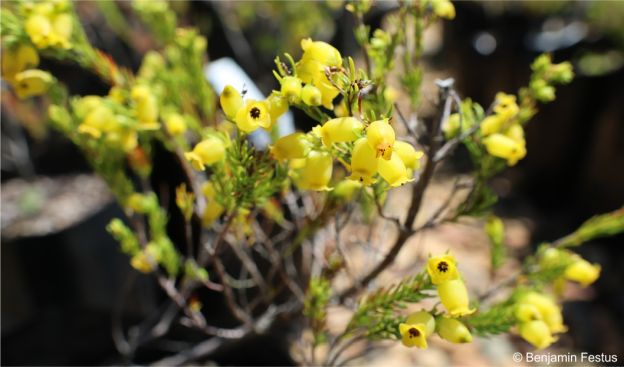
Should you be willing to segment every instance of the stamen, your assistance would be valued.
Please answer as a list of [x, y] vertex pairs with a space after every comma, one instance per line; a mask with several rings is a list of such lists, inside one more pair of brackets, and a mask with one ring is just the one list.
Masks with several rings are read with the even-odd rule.
[[254, 119], [258, 119], [260, 116], [261, 112], [259, 108], [257, 107], [252, 107], [250, 111], [250, 116]]
[[448, 265], [445, 261], [441, 261], [438, 265], [437, 268], [439, 271], [445, 273], [447, 271], [448, 271], [449, 266]]
[[409, 335], [409, 338], [411, 338], [420, 336], [420, 333], [418, 329], [414, 328], [410, 328], [408, 331]]

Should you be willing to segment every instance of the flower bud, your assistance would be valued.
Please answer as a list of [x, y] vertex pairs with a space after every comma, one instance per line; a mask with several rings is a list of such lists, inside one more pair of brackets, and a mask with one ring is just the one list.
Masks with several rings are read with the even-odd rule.
[[281, 92], [282, 96], [286, 98], [289, 103], [296, 103], [300, 100], [302, 89], [301, 81], [299, 78], [291, 76], [287, 76], [282, 79], [281, 84]]
[[438, 285], [437, 288], [439, 297], [442, 303], [445, 307], [450, 315], [454, 317], [459, 317], [473, 313], [475, 309], [469, 309], [469, 299], [466, 287], [462, 279], [458, 278], [459, 279], [448, 280]]
[[439, 17], [445, 19], [450, 19], [448, 20], [454, 19], [456, 14], [454, 5], [448, 0], [432, 0], [433, 12]]
[[339, 51], [329, 44], [321, 41], [313, 41], [309, 38], [301, 40], [301, 47], [304, 51], [300, 62], [315, 61], [323, 65], [330, 66], [340, 66], [342, 63], [342, 59]]
[[392, 150], [395, 140], [395, 133], [388, 119], [373, 121], [367, 128], [366, 131], [368, 142], [371, 147], [376, 153], [376, 157], [381, 157], [386, 160], [390, 159], [392, 155]]
[[225, 147], [223, 143], [219, 138], [213, 137], [208, 137], [196, 145], [191, 152], [184, 153], [185, 158], [190, 161], [193, 167], [197, 170], [204, 170], [206, 165], [211, 165], [223, 159], [225, 155]]
[[137, 85], [131, 89], [131, 97], [134, 103], [136, 116], [140, 124], [140, 128], [150, 130], [159, 128], [158, 119], [158, 103], [156, 98], [148, 87], [144, 85]]
[[459, 279], [459, 273], [456, 264], [455, 258], [451, 255], [442, 255], [440, 256], [430, 257], [427, 264], [427, 271], [430, 277], [433, 284], [438, 285], [444, 282], [451, 280]]
[[322, 98], [321, 91], [316, 87], [310, 84], [306, 84], [303, 88], [301, 92], [301, 98], [304, 103], [309, 106], [318, 106], [322, 104]]
[[496, 133], [483, 139], [483, 142], [489, 154], [496, 157], [506, 159], [509, 166], [512, 166], [516, 164], [518, 160], [522, 159], [526, 154], [526, 148], [512, 139], [502, 134]]
[[40, 14], [33, 14], [26, 19], [25, 26], [25, 30], [32, 42], [37, 48], [41, 49], [46, 48], [51, 45], [52, 41], [50, 35], [52, 31], [52, 25], [48, 17], [44, 15]]
[[174, 136], [181, 135], [185, 133], [187, 129], [186, 123], [183, 117], [179, 114], [175, 113], [171, 113], [165, 120], [165, 126], [168, 133]]
[[274, 91], [267, 99], [267, 103], [269, 107], [269, 113], [271, 117], [271, 124], [274, 125], [277, 121], [283, 114], [287, 112], [288, 108], [288, 104], [287, 100], [278, 93]]
[[351, 180], [350, 179], [346, 179], [341, 181], [337, 184], [332, 192], [334, 196], [343, 200], [348, 201], [352, 200], [358, 190], [362, 188], [362, 184], [360, 182]]
[[321, 127], [320, 132], [322, 141], [325, 146], [330, 147], [333, 143], [342, 142], [350, 142], [356, 140], [363, 130], [363, 125], [361, 121], [354, 117], [342, 117], [329, 120]]
[[231, 120], [234, 120], [238, 112], [243, 106], [243, 100], [241, 95], [235, 88], [230, 85], [226, 85], [222, 92], [220, 96], [220, 103], [226, 117]]
[[260, 101], [248, 100], [243, 108], [239, 109], [236, 115], [236, 126], [242, 131], [249, 133], [260, 127], [267, 129], [271, 126], [271, 118], [268, 106], [266, 102]]
[[521, 337], [539, 349], [545, 348], [552, 344], [556, 339], [552, 335], [547, 324], [543, 321], [539, 320], [535, 320], [522, 323], [519, 326], [519, 332]]
[[443, 316], [436, 319], [436, 323], [437, 329], [439, 336], [448, 341], [454, 343], [470, 343], [472, 340], [472, 336], [470, 332], [466, 326], [461, 322], [455, 319]]
[[375, 152], [370, 145], [367, 138], [361, 138], [356, 141], [352, 152], [351, 161], [351, 175], [349, 179], [358, 181], [367, 186], [375, 182], [374, 181], [373, 176], [377, 173], [378, 167], [378, 160]]
[[213, 224], [215, 220], [219, 218], [224, 211], [224, 207], [216, 201], [216, 191], [212, 182], [208, 181], [202, 185], [202, 192], [206, 200], [206, 206], [202, 215], [202, 225], [205, 227], [209, 227]]
[[311, 148], [303, 133], [298, 132], [280, 138], [270, 147], [270, 151], [274, 158], [278, 160], [305, 158]]

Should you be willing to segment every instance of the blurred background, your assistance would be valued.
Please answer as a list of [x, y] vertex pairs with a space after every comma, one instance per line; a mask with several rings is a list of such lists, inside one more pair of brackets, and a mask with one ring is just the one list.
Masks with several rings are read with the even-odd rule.
[[[624, 201], [624, 1], [478, 2], [464, 1], [455, 3], [457, 16], [453, 21], [436, 24], [425, 33], [425, 76], [420, 117], [429, 118], [436, 92], [434, 78], [454, 77], [460, 97], [468, 97], [487, 107], [498, 91], [513, 93], [528, 83], [531, 61], [542, 52], [551, 52], [554, 62], [572, 61], [577, 78], [569, 85], [558, 88], [556, 101], [544, 106], [527, 127], [527, 158], [491, 182], [500, 198], [494, 209], [508, 223], [508, 253], [521, 259], [542, 241], [552, 241], [570, 233], [592, 215], [617, 209]], [[146, 318], [164, 297], [150, 277], [135, 273], [104, 228], [111, 218], [124, 215], [101, 180], [91, 174], [87, 163], [70, 141], [45, 126], [41, 106], [37, 100], [19, 104], [3, 84], [1, 129], [2, 331], [2, 363], [6, 365], [123, 364], [113, 342], [112, 333], [120, 323], [131, 324]], [[343, 54], [362, 60], [353, 32], [355, 21], [340, 1], [316, 2], [246, 2], [172, 1], [182, 25], [195, 26], [208, 40], [208, 60], [232, 57], [267, 95], [278, 85], [271, 73], [275, 56], [287, 52], [298, 58], [301, 38], [310, 37], [332, 43]], [[624, 361], [624, 248], [621, 236], [592, 241], [579, 249], [585, 258], [602, 266], [602, 277], [589, 289], [572, 288], [563, 312], [570, 330], [554, 347], [565, 351], [616, 354]], [[143, 54], [155, 45], [133, 14], [129, 2], [117, 2], [124, 20], [111, 18], [109, 1], [75, 3], [90, 41], [125, 67], [137, 71]], [[287, 348], [270, 335], [212, 357], [218, 364], [293, 364]], [[108, 94], [108, 86], [74, 65], [42, 60], [42, 66], [68, 85], [72, 94]], [[184, 341], [158, 340], [137, 351], [135, 363], [147, 363], [189, 346], [203, 337], [184, 330]], [[452, 350], [439, 349], [436, 359], [435, 345], [428, 357], [412, 356], [402, 363], [442, 365], [453, 363]], [[364, 21], [374, 28], [384, 26], [385, 16], [397, 8], [393, 1], [378, 1]], [[459, 149], [452, 160], [440, 169], [442, 178], [470, 171], [468, 155]], [[505, 364], [493, 356], [475, 357], [472, 363], [467, 355], [462, 364]], [[310, 129], [312, 121], [295, 112], [295, 125], [302, 130]], [[505, 337], [504, 345], [529, 350], [519, 339]], [[385, 364], [374, 356], [365, 362]], [[488, 354], [481, 349], [475, 349], [475, 354]]]

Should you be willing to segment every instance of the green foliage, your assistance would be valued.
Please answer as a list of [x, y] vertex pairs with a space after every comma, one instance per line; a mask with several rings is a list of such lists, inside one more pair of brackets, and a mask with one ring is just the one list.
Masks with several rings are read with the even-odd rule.
[[595, 216], [583, 223], [576, 231], [556, 242], [556, 245], [560, 247], [573, 247], [597, 238], [616, 235], [624, 232], [624, 208], [619, 209], [608, 213]]
[[328, 280], [320, 277], [313, 277], [310, 281], [308, 289], [305, 296], [303, 314], [311, 320], [314, 336], [315, 344], [320, 344], [326, 341], [325, 325], [327, 313], [326, 309], [332, 293], [331, 284]]
[[433, 286], [425, 270], [413, 276], [408, 277], [396, 284], [386, 288], [381, 288], [366, 295], [362, 298], [357, 309], [349, 323], [346, 330], [352, 332], [359, 329], [364, 330], [367, 337], [371, 339], [389, 339], [400, 338], [398, 331], [398, 325], [404, 320], [396, 314], [400, 309], [404, 309], [408, 303], [415, 303], [431, 296], [427, 291], [433, 290]]
[[107, 231], [120, 243], [122, 252], [130, 256], [133, 256], [140, 251], [139, 241], [134, 232], [124, 224], [122, 220], [118, 218], [111, 220], [111, 221], [107, 227]]
[[473, 334], [484, 337], [506, 333], [515, 325], [516, 321], [514, 314], [514, 304], [510, 301], [506, 301], [494, 305], [486, 311], [477, 313], [461, 320], [470, 328], [470, 329]]
[[504, 242], [505, 232], [504, 225], [501, 219], [494, 215], [490, 215], [486, 220], [485, 227], [485, 231], [490, 242], [490, 252], [491, 264], [494, 269], [499, 268], [503, 263], [505, 259], [505, 249]]

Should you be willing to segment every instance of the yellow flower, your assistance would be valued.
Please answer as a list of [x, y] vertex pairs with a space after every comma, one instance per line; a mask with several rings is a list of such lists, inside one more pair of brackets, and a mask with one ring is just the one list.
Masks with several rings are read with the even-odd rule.
[[425, 325], [419, 324], [414, 325], [405, 323], [401, 323], [399, 326], [399, 331], [401, 335], [401, 340], [403, 345], [407, 347], [417, 347], [421, 349], [427, 348], [427, 343], [425, 331]]
[[519, 326], [519, 332], [521, 337], [539, 349], [545, 348], [551, 345], [556, 339], [552, 335], [547, 324], [543, 321], [539, 320], [535, 320], [522, 323]]
[[456, 14], [454, 6], [449, 0], [433, 0], [432, 3], [433, 11], [438, 17], [451, 20], [454, 19]]
[[86, 116], [96, 108], [102, 104], [102, 98], [99, 96], [88, 95], [76, 100], [73, 106], [73, 111], [78, 118], [82, 120], [86, 118]]
[[483, 142], [489, 154], [496, 157], [506, 159], [509, 166], [513, 166], [526, 155], [526, 148], [521, 144], [509, 137], [499, 133], [495, 133], [483, 139]]
[[524, 130], [520, 124], [516, 123], [509, 127], [505, 133], [505, 135], [524, 147], [526, 143], [524, 135]]
[[44, 15], [40, 14], [34, 14], [29, 16], [25, 23], [25, 30], [28, 35], [33, 43], [38, 48], [45, 48], [51, 45], [52, 41], [50, 35], [52, 31], [52, 25], [48, 17]]
[[301, 98], [303, 102], [307, 105], [312, 106], [320, 106], [322, 103], [322, 95], [320, 90], [314, 86], [310, 84], [306, 84], [303, 88], [301, 92]]
[[239, 129], [247, 133], [249, 133], [260, 127], [267, 129], [271, 127], [271, 118], [268, 107], [266, 102], [262, 101], [248, 100], [242, 108], [240, 108], [236, 115], [235, 121]]
[[452, 113], [446, 121], [442, 126], [442, 130], [446, 139], [449, 140], [455, 137], [459, 133], [460, 129], [460, 117], [458, 113]]
[[542, 320], [541, 314], [536, 306], [531, 304], [525, 303], [520, 303], [515, 306], [515, 314], [517, 321], [524, 322], [536, 320]]
[[274, 158], [278, 160], [305, 158], [310, 149], [310, 146], [306, 140], [303, 133], [298, 132], [280, 138], [270, 147], [270, 151]]
[[170, 113], [165, 120], [165, 126], [168, 133], [174, 136], [181, 135], [185, 133], [187, 129], [187, 125], [184, 117], [177, 113]]
[[321, 127], [320, 132], [322, 141], [325, 146], [330, 147], [333, 143], [342, 142], [350, 142], [356, 140], [363, 130], [363, 125], [361, 121], [353, 117], [342, 117], [329, 120]]
[[136, 116], [139, 122], [140, 129], [151, 130], [157, 129], [161, 126], [158, 122], [158, 103], [156, 98], [147, 86], [141, 85], [134, 86], [131, 91], [131, 97], [134, 103]]
[[406, 324], [417, 325], [424, 325], [425, 338], [431, 336], [435, 330], [436, 325], [436, 321], [432, 315], [428, 312], [424, 311], [420, 311], [409, 314], [405, 322]]
[[396, 153], [403, 162], [406, 168], [413, 170], [419, 169], [420, 164], [420, 160], [425, 154], [421, 151], [416, 151], [414, 147], [409, 143], [402, 141], [396, 140], [393, 148], [393, 152]]
[[5, 50], [1, 61], [2, 63], [2, 77], [12, 84], [15, 82], [15, 75], [23, 71], [37, 67], [39, 63], [39, 57], [37, 51], [30, 45], [25, 43], [11, 49]]
[[371, 148], [367, 138], [360, 138], [355, 142], [351, 158], [351, 175], [349, 179], [358, 181], [367, 186], [375, 182], [373, 176], [377, 173], [378, 167], [378, 160], [376, 157], [375, 151]]
[[271, 124], [274, 125], [277, 121], [283, 114], [287, 112], [288, 108], [288, 103], [286, 99], [276, 92], [273, 92], [267, 99], [267, 103], [269, 107], [269, 113], [271, 117]]
[[506, 122], [510, 120], [516, 116], [519, 111], [519, 108], [516, 102], [516, 98], [514, 95], [510, 95], [500, 92], [495, 97], [496, 104], [493, 110], [502, 120]]
[[373, 121], [367, 128], [366, 131], [368, 142], [371, 147], [376, 153], [376, 157], [381, 157], [386, 160], [391, 159], [393, 146], [395, 142], [395, 133], [388, 119]]
[[73, 28], [73, 20], [70, 14], [64, 13], [56, 14], [34, 13], [27, 18], [25, 25], [25, 29], [31, 40], [37, 48], [58, 47], [65, 49], [71, 48], [70, 40]]
[[438, 295], [442, 303], [452, 317], [459, 317], [473, 313], [475, 309], [469, 309], [469, 300], [468, 293], [463, 280], [458, 278], [459, 279], [449, 280], [445, 281], [437, 286]]
[[390, 160], [380, 159], [378, 163], [378, 171], [382, 178], [392, 187], [397, 187], [402, 185], [407, 182], [413, 181], [413, 179], [408, 176], [408, 171], [403, 162], [397, 154], [393, 154]]
[[15, 80], [13, 86], [16, 94], [18, 98], [23, 99], [44, 94], [47, 90], [53, 81], [53, 77], [50, 73], [36, 69], [29, 69], [21, 72], [15, 75]]
[[326, 73], [326, 68], [331, 67], [339, 67], [342, 63], [342, 59], [339, 51], [332, 46], [324, 42], [316, 41], [316, 42], [309, 39], [305, 39], [300, 42], [304, 51], [303, 56], [296, 66], [296, 70], [297, 74], [304, 83], [311, 83], [319, 89], [322, 97], [322, 103], [325, 108], [332, 109], [333, 107], [332, 101], [339, 93], [338, 89], [328, 80]]
[[363, 186], [360, 182], [347, 179], [339, 182], [335, 187], [333, 191], [334, 196], [339, 198], [345, 201], [349, 201], [352, 200], [356, 193]]
[[440, 337], [450, 342], [455, 343], [468, 343], [472, 341], [472, 336], [469, 330], [463, 323], [456, 319], [440, 316], [436, 321], [437, 331]]
[[225, 155], [225, 147], [223, 143], [219, 138], [213, 137], [208, 137], [196, 145], [191, 152], [184, 153], [185, 158], [190, 161], [193, 167], [197, 170], [204, 170], [206, 165], [211, 165], [223, 159]]
[[83, 103], [86, 105], [80, 106], [80, 107], [87, 111], [86, 103], [96, 107], [94, 107], [88, 112], [82, 124], [78, 128], [78, 132], [89, 135], [96, 139], [100, 138], [103, 133], [116, 131], [119, 126], [114, 114], [105, 104], [96, 104], [95, 99], [92, 99]]
[[563, 324], [563, 320], [561, 312], [561, 308], [557, 305], [553, 299], [545, 295], [535, 292], [530, 292], [521, 297], [518, 303], [526, 303], [535, 306], [539, 312], [543, 321], [546, 323], [551, 333], [558, 333], [565, 332], [568, 328]]
[[207, 227], [211, 226], [214, 221], [219, 218], [224, 211], [224, 207], [215, 199], [216, 195], [216, 191], [212, 182], [208, 181], [202, 185], [202, 193], [204, 194], [206, 201], [206, 206], [202, 215], [202, 222], [203, 226]]
[[564, 275], [566, 279], [580, 283], [583, 286], [587, 286], [593, 283], [598, 279], [600, 275], [601, 269], [600, 265], [596, 264], [592, 264], [585, 260], [579, 257], [575, 256], [573, 263], [568, 266], [565, 270], [565, 274]]
[[58, 14], [52, 18], [52, 29], [53, 31], [51, 36], [52, 38], [53, 45], [66, 49], [72, 48], [71, 47], [70, 39], [72, 34], [73, 28], [73, 20], [70, 14], [66, 13]]
[[284, 98], [286, 98], [288, 102], [292, 103], [296, 103], [300, 100], [301, 96], [302, 88], [302, 84], [301, 79], [291, 76], [285, 76], [281, 81], [281, 93]]
[[180, 210], [184, 217], [187, 222], [192, 218], [193, 213], [195, 198], [193, 193], [187, 191], [186, 185], [187, 184], [183, 183], [176, 188], [176, 192], [175, 199], [176, 204]]
[[482, 136], [487, 136], [499, 132], [503, 125], [506, 121], [498, 115], [489, 115], [481, 122], [480, 129]]
[[438, 285], [444, 282], [451, 280], [459, 279], [459, 273], [456, 264], [456, 259], [451, 255], [442, 255], [429, 258], [427, 265], [427, 270], [430, 276], [431, 280], [434, 285]]
[[333, 166], [332, 158], [328, 153], [317, 151], [311, 151], [305, 160], [305, 165], [300, 170], [295, 180], [297, 186], [301, 189], [307, 190], [326, 191], [331, 190], [328, 186], [332, 174]]
[[105, 142], [109, 146], [115, 148], [120, 148], [126, 153], [130, 152], [136, 148], [138, 144], [138, 135], [136, 131], [129, 129], [123, 129], [123, 130], [107, 132]]
[[243, 100], [241, 95], [235, 88], [228, 84], [223, 90], [220, 96], [220, 103], [225, 115], [231, 120], [234, 120], [236, 116], [238, 111], [242, 108], [243, 104]]

